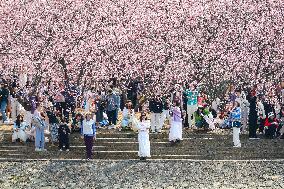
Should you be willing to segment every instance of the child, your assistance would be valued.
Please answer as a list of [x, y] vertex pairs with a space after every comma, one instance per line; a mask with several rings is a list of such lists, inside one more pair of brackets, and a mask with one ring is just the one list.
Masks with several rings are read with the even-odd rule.
[[76, 114], [75, 119], [74, 119], [72, 124], [71, 127], [72, 132], [79, 132], [82, 124], [83, 122], [83, 115], [81, 113], [77, 113], [79, 114]]
[[171, 111], [172, 113], [172, 119], [169, 134], [169, 140], [171, 143], [172, 144], [180, 142], [181, 139], [182, 141], [182, 122], [181, 111], [179, 107], [179, 102], [174, 102], [174, 106]]
[[150, 147], [149, 134], [150, 122], [148, 121], [145, 113], [142, 113], [140, 119], [140, 123], [137, 125], [139, 134], [138, 133], [139, 149], [138, 155], [140, 158], [140, 160], [146, 160], [147, 157], [151, 157], [150, 152]]
[[268, 138], [273, 139], [275, 137], [276, 131], [278, 127], [278, 123], [273, 112], [270, 112], [268, 115], [268, 116], [265, 121], [264, 125], [265, 127], [265, 136]]
[[239, 138], [241, 123], [241, 111], [240, 104], [237, 100], [236, 102], [235, 100], [233, 110], [231, 112], [231, 116], [233, 131], [233, 139], [234, 147], [241, 147], [240, 139]]
[[70, 149], [69, 140], [70, 130], [67, 124], [65, 119], [63, 118], [62, 117], [58, 130], [59, 146], [59, 150], [61, 151], [63, 150], [63, 146], [65, 146], [66, 151], [69, 151]]

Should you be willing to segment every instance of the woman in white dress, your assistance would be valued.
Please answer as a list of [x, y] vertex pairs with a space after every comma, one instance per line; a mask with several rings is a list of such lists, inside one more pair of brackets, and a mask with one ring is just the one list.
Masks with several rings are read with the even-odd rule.
[[148, 121], [145, 113], [142, 113], [140, 119], [140, 123], [139, 121], [138, 126], [137, 124], [139, 135], [138, 133], [139, 149], [138, 155], [140, 158], [140, 160], [146, 160], [147, 157], [151, 157], [150, 152], [150, 142], [149, 137], [150, 121]]
[[169, 140], [172, 144], [180, 142], [182, 139], [182, 117], [180, 107], [178, 102], [176, 102], [175, 101], [174, 106], [171, 111], [172, 113], [172, 119], [169, 134]]
[[26, 130], [27, 126], [26, 121], [25, 123], [22, 115], [18, 115], [16, 121], [15, 121], [13, 129], [12, 142], [16, 142], [17, 139], [20, 139], [21, 142], [26, 142], [26, 141], [28, 137], [25, 130]]

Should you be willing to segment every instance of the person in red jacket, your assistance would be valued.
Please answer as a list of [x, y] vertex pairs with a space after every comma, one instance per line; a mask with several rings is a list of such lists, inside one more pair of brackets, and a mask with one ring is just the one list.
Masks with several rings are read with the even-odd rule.
[[278, 123], [273, 112], [271, 112], [267, 115], [269, 116], [267, 117], [264, 124], [265, 128], [265, 136], [268, 138], [273, 139], [275, 137], [276, 131], [278, 127]]

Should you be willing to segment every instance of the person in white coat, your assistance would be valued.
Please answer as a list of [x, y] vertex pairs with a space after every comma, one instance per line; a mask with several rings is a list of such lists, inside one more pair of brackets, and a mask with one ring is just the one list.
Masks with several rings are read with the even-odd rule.
[[237, 101], [240, 105], [242, 115], [241, 116], [242, 134], [245, 134], [248, 126], [249, 107], [250, 105], [247, 99], [246, 98], [246, 94], [242, 91], [240, 90], [236, 90], [236, 96], [237, 96], [235, 101]]
[[133, 120], [134, 114], [134, 108], [133, 110], [131, 101], [128, 101], [125, 106], [122, 113], [123, 118], [122, 119], [121, 125], [122, 129], [130, 128], [131, 125]]
[[242, 117], [240, 105], [238, 101], [235, 101], [234, 104], [233, 110], [231, 112], [232, 123], [233, 131], [233, 139], [234, 147], [241, 147], [241, 144], [239, 136], [240, 132], [241, 122], [241, 115]]
[[17, 139], [20, 139], [20, 141], [25, 143], [28, 137], [25, 131], [27, 127], [27, 124], [25, 123], [22, 115], [18, 115], [14, 124], [12, 138], [12, 142], [16, 142]]
[[182, 117], [181, 113], [180, 106], [179, 102], [174, 102], [174, 106], [171, 111], [172, 117], [172, 119], [169, 134], [169, 140], [172, 144], [180, 142], [182, 139]]
[[140, 160], [146, 160], [147, 157], [151, 157], [150, 152], [150, 142], [149, 137], [150, 121], [148, 121], [145, 113], [142, 113], [140, 119], [140, 121], [137, 126], [138, 128], [138, 132], [139, 132], [138, 136], [139, 148], [138, 156], [140, 157]]

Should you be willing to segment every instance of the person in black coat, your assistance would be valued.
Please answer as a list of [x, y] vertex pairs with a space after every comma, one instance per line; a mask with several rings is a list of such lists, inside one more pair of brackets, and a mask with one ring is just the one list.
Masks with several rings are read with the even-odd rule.
[[257, 134], [256, 136], [257, 126], [257, 118], [258, 120], [257, 113], [257, 100], [256, 93], [255, 91], [251, 91], [251, 92], [248, 96], [248, 100], [250, 104], [249, 117], [249, 138], [252, 139], [258, 139]]
[[65, 120], [65, 118], [62, 118], [61, 122], [58, 129], [59, 146], [59, 150], [61, 151], [63, 150], [63, 146], [65, 146], [66, 151], [69, 151], [70, 150], [70, 146], [69, 141], [70, 130]]

